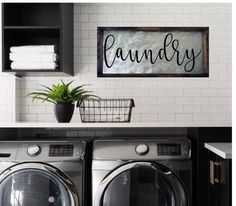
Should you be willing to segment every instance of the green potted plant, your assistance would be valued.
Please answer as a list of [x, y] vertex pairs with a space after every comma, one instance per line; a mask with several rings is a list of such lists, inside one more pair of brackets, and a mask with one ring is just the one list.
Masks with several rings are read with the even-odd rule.
[[40, 85], [44, 88], [42, 89], [38, 89], [38, 91], [30, 93], [26, 96], [31, 96], [33, 101], [36, 99], [42, 100], [42, 103], [46, 101], [54, 104], [54, 113], [58, 122], [70, 122], [74, 112], [75, 103], [77, 103], [77, 107], [80, 105], [83, 100], [93, 97], [98, 97], [95, 95], [91, 95], [92, 91], [89, 91], [83, 88], [87, 85], [81, 85], [76, 87], [70, 90], [70, 86], [73, 81], [70, 82], [66, 84], [61, 79], [61, 83], [52, 86], [51, 88], [47, 86], [43, 85]]

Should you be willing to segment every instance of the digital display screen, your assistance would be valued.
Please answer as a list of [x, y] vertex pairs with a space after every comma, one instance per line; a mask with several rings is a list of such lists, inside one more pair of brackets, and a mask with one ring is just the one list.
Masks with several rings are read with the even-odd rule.
[[50, 145], [49, 154], [49, 156], [73, 156], [74, 146], [75, 145]]
[[181, 145], [179, 144], [163, 143], [159, 143], [161, 144], [157, 144], [157, 152], [158, 156], [180, 156], [181, 154]]

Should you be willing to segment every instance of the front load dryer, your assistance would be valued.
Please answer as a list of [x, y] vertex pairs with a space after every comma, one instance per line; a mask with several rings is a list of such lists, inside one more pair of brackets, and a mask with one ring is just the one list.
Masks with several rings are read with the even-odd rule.
[[48, 142], [42, 141], [44, 142], [0, 142], [0, 205], [3, 206], [77, 206], [84, 205], [84, 190], [84, 164], [85, 142], [81, 141], [53, 141]]
[[101, 139], [94, 142], [92, 166], [92, 178], [93, 206], [180, 206], [191, 206], [192, 170], [190, 142], [186, 137], [161, 137], [149, 139], [146, 137], [136, 139], [114, 139]]

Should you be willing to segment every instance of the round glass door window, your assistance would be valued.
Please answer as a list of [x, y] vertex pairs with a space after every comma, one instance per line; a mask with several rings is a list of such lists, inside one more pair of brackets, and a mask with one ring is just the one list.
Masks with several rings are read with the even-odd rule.
[[177, 184], [173, 181], [166, 175], [150, 167], [140, 166], [136, 168], [132, 168], [121, 173], [114, 178], [107, 187], [103, 193], [103, 197], [100, 203], [103, 206], [187, 206], [186, 202], [184, 203], [181, 199], [181, 192], [183, 192], [183, 188], [178, 188]]
[[70, 206], [71, 204], [69, 195], [65, 186], [59, 179], [52, 175], [46, 172], [40, 170], [32, 169], [27, 169], [25, 170], [21, 170], [14, 173], [10, 175], [1, 182], [0, 189], [0, 205], [5, 206]]

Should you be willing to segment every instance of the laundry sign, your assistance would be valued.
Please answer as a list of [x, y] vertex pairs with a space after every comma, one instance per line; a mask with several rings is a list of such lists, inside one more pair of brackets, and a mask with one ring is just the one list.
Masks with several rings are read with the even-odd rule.
[[209, 30], [208, 27], [98, 27], [97, 63], [98, 71], [98, 77], [209, 77], [209, 70], [208, 37]]

